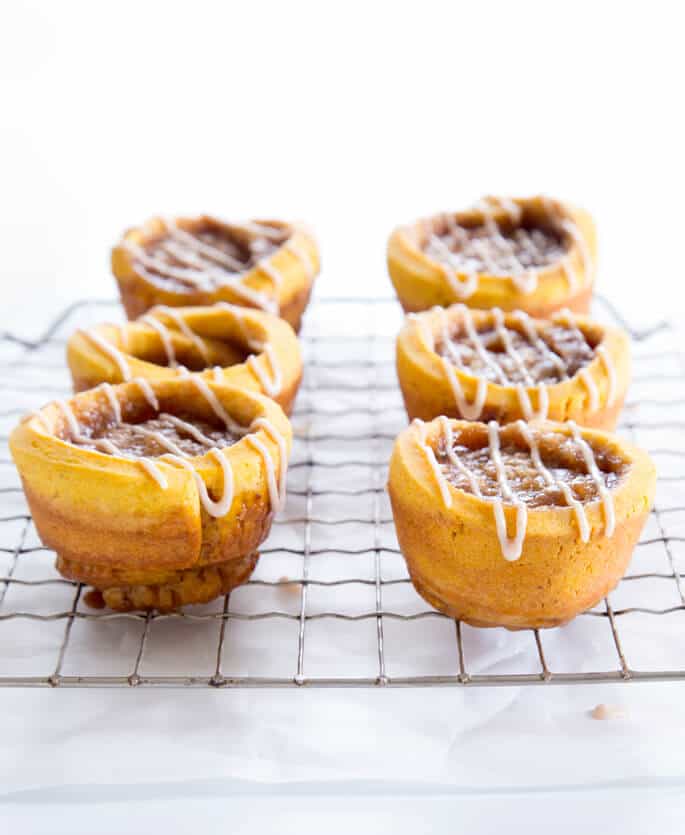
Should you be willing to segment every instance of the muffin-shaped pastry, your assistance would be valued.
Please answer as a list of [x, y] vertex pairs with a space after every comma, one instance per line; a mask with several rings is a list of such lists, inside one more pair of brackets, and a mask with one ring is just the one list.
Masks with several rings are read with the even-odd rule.
[[211, 307], [182, 308], [156, 307], [135, 321], [122, 326], [106, 324], [75, 332], [67, 344], [67, 358], [76, 391], [81, 391], [102, 382], [117, 383], [140, 377], [150, 381], [174, 379], [188, 369], [218, 383], [223, 382], [261, 392], [274, 398], [289, 415], [302, 377], [302, 364], [299, 343], [290, 325], [276, 316], [220, 302]]
[[630, 359], [629, 340], [625, 332], [564, 311], [553, 315], [549, 320], [534, 320], [521, 311], [506, 314], [498, 308], [487, 311], [473, 311], [462, 304], [409, 315], [397, 339], [396, 358], [398, 377], [409, 417], [430, 420], [441, 415], [469, 420], [495, 420], [506, 423], [519, 419], [573, 420], [585, 426], [613, 430], [620, 413], [630, 379]]
[[615, 586], [624, 573], [651, 507], [655, 489], [655, 469], [647, 453], [609, 434], [553, 422], [500, 424], [455, 421], [442, 417], [426, 424], [417, 419], [398, 437], [390, 463], [389, 490], [399, 543], [415, 588], [431, 605], [451, 616], [477, 626], [502, 626], [513, 629], [557, 626], [595, 605]]
[[586, 212], [549, 198], [501, 199], [491, 197], [482, 200], [472, 208], [458, 213], [443, 213], [407, 226], [397, 228], [390, 237], [387, 256], [390, 275], [403, 308], [409, 313], [461, 302], [473, 308], [488, 309], [496, 306], [506, 311], [519, 309], [542, 318], [563, 307], [583, 314], [588, 311], [594, 281], [596, 246], [594, 223]]
[[315, 240], [302, 227], [279, 221], [253, 221], [240, 224], [228, 223], [206, 216], [195, 218], [153, 219], [142, 226], [129, 229], [112, 251], [112, 269], [119, 286], [122, 302], [129, 318], [134, 319], [155, 305], [180, 306], [211, 305], [219, 300], [278, 314], [298, 330], [319, 268], [319, 255]]
[[283, 496], [291, 436], [290, 423], [276, 402], [259, 394], [190, 375], [186, 378], [149, 382], [141, 377], [115, 387], [107, 383], [64, 401], [56, 400], [22, 421], [10, 436], [10, 447], [42, 542], [57, 552], [57, 570], [66, 577], [95, 587], [86, 600], [120, 610], [147, 609], [171, 610], [185, 604], [205, 602], [247, 580], [257, 560], [257, 548], [267, 535]]

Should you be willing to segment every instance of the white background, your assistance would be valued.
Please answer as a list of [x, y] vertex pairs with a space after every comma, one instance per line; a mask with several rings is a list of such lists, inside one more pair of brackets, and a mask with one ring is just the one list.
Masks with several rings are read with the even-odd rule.
[[[637, 317], [675, 316], [683, 307], [681, 233], [683, 193], [682, 26], [677, 3], [431, 3], [151, 3], [119, 1], [107, 3], [3, 3], [0, 8], [0, 262], [3, 330], [36, 330], [68, 301], [84, 296], [109, 297], [115, 293], [108, 267], [108, 249], [123, 229], [155, 213], [213, 212], [231, 218], [262, 216], [304, 219], [317, 230], [325, 262], [317, 293], [388, 295], [390, 290], [384, 267], [384, 243], [393, 225], [435, 210], [460, 207], [485, 193], [524, 194], [542, 192], [580, 203], [596, 214], [601, 238], [600, 288]], [[12, 820], [40, 813], [73, 828], [84, 818], [89, 798], [70, 797], [20, 798], [9, 809]], [[498, 829], [506, 819], [507, 797], [472, 799], [461, 809], [472, 832], [479, 822]], [[460, 819], [452, 803], [421, 798], [397, 811], [415, 829], [433, 810]], [[516, 800], [515, 809], [529, 831], [537, 809], [553, 819], [558, 803], [549, 796]], [[167, 817], [158, 795], [149, 805], [135, 793], [135, 819]], [[199, 803], [191, 800], [172, 812], [177, 831], [186, 831]], [[659, 758], [650, 759], [649, 727], [640, 730], [640, 754], [649, 773], [659, 774]], [[632, 794], [630, 812], [618, 818], [627, 831], [645, 831]], [[619, 791], [586, 797], [593, 809], [620, 802]], [[365, 800], [353, 807], [364, 816], [349, 823], [362, 832], [373, 819]], [[552, 715], [563, 696], [554, 691], [534, 697]], [[116, 821], [126, 797], [118, 794], [104, 820]], [[487, 743], [493, 758], [507, 741], [491, 731]], [[566, 822], [588, 805], [564, 802]], [[261, 832], [270, 806], [255, 798]], [[216, 791], [212, 801], [223, 809], [237, 802]], [[526, 748], [510, 755], [525, 775]], [[620, 731], [601, 740], [609, 746], [626, 740]], [[313, 806], [307, 824], [330, 808]], [[675, 691], [659, 688], [659, 697], [670, 701]], [[653, 792], [644, 799], [656, 815]], [[597, 768], [597, 751], [586, 751]]]
[[601, 237], [600, 288], [658, 314], [681, 303], [681, 209], [683, 198], [682, 28], [676, 3], [472, 3], [132, 2], [6, 3], [0, 29], [0, 97], [3, 103], [0, 139], [3, 301], [17, 325], [17, 311], [38, 294], [55, 309], [76, 295], [112, 296], [115, 290], [108, 269], [108, 250], [123, 229], [155, 213], [214, 212], [227, 217], [268, 216], [306, 219], [318, 233], [325, 262], [319, 293], [390, 293], [383, 260], [386, 237], [393, 226], [427, 212], [463, 206], [485, 193], [523, 194], [544, 192], [583, 204], [597, 216]]

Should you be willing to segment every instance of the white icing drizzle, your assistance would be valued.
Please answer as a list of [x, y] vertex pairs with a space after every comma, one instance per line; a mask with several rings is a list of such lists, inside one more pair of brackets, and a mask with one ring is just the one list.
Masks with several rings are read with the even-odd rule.
[[288, 250], [301, 264], [307, 277], [310, 278], [314, 276], [316, 271], [314, 263], [306, 249], [298, 244], [292, 236], [286, 243], [284, 248]]
[[[136, 269], [144, 278], [152, 283], [158, 282], [160, 278], [172, 278], [199, 288], [206, 287], [208, 277], [214, 280], [215, 284], [228, 287], [241, 298], [260, 309], [271, 312], [278, 312], [278, 302], [255, 290], [242, 283], [245, 272], [230, 274], [219, 270], [206, 263], [201, 270], [182, 267], [175, 267], [160, 259], [151, 256], [139, 245], [124, 239], [121, 244], [133, 257], [137, 259]], [[241, 270], [245, 271], [245, 265], [238, 261], [241, 265]]]
[[187, 369], [182, 366], [178, 370], [180, 376], [188, 379], [191, 383], [202, 395], [208, 403], [214, 412], [224, 423], [227, 428], [232, 432], [239, 435], [243, 435], [250, 431], [237, 423], [226, 411], [216, 396], [211, 390], [203, 378], [190, 374]]
[[269, 495], [271, 507], [273, 512], [277, 512], [280, 507], [280, 501], [273, 460], [269, 451], [260, 439], [252, 435], [248, 435], [247, 440], [260, 454], [264, 462], [266, 470]]
[[[154, 462], [146, 458], [141, 458], [136, 460], [140, 465], [157, 483], [161, 489], [168, 489], [168, 482], [165, 476]], [[119, 455], [123, 455], [120, 451]]]
[[440, 265], [451, 289], [457, 298], [461, 300], [468, 298], [475, 293], [478, 283], [478, 275], [474, 270], [464, 273], [464, 279], [456, 272], [454, 255], [449, 248], [443, 241], [433, 234], [431, 225], [430, 229], [429, 246], [433, 252], [429, 253]]
[[417, 429], [418, 437], [417, 443], [425, 455], [429, 465], [432, 471], [437, 485], [440, 491], [445, 508], [452, 508], [452, 496], [450, 491], [448, 482], [441, 471], [433, 449], [426, 442], [426, 425], [421, 419], [417, 418], [412, 421], [412, 425]]
[[[499, 424], [495, 421], [488, 422], [489, 453], [496, 470], [501, 496], [487, 496], [483, 494], [475, 474], [463, 463], [453, 448], [454, 435], [448, 418], [442, 416], [437, 419], [441, 430], [446, 455], [449, 461], [468, 481], [474, 495], [493, 505], [496, 530], [502, 555], [508, 562], [520, 559], [527, 530], [528, 507], [513, 491], [508, 481], [500, 450]], [[555, 477], [542, 461], [536, 434], [524, 420], [517, 420], [516, 424], [529, 449], [533, 465], [547, 484], [560, 490], [569, 508], [573, 510], [578, 525], [581, 541], [585, 543], [589, 541], [591, 530], [584, 505], [575, 496], [567, 483]], [[605, 485], [596, 463], [592, 449], [582, 437], [575, 423], [569, 421], [567, 425], [571, 431], [572, 437], [583, 457], [588, 474], [592, 477], [604, 507], [605, 535], [611, 537], [615, 529], [615, 513], [612, 494]], [[418, 430], [418, 444], [426, 456], [440, 491], [445, 507], [449, 508], [453, 505], [449, 484], [438, 463], [433, 450], [426, 442], [426, 430], [424, 422], [416, 418], [412, 423]], [[504, 512], [503, 499], [516, 508], [516, 532], [513, 538], [508, 537]]]
[[279, 449], [280, 467], [280, 473], [277, 487], [276, 488], [275, 467], [270, 451], [253, 435], [249, 435], [247, 440], [260, 451], [266, 466], [272, 508], [274, 512], [280, 509], [285, 501], [285, 495], [287, 471], [287, 456], [285, 440], [268, 419], [264, 418], [258, 418], [250, 425], [250, 430], [262, 428], [277, 445]]
[[210, 448], [215, 446], [216, 442], [209, 437], [204, 435], [196, 426], [168, 413], [160, 413], [159, 417], [165, 419], [172, 424], [192, 437], [197, 441]]
[[453, 432], [448, 418], [441, 415], [438, 419], [440, 423], [445, 445], [445, 450], [450, 463], [462, 473], [467, 479], [475, 495], [482, 499], [486, 499], [483, 495], [477, 479], [475, 475], [461, 460], [453, 448]]
[[571, 238], [579, 249], [582, 261], [586, 281], [590, 281], [593, 276], [593, 264], [587, 244], [583, 236], [575, 223], [568, 219], [564, 219], [561, 223], [561, 227]]
[[[588, 367], [584, 367], [578, 370], [577, 375], [584, 385], [588, 393], [589, 406], [591, 410], [595, 410], [599, 407], [600, 399], [597, 385]], [[553, 316], [553, 321], [558, 321], [573, 332], [579, 338], [584, 340], [584, 336], [578, 327], [574, 317], [570, 310], [566, 309], [562, 309]]]
[[172, 319], [179, 329], [193, 344], [206, 362], [209, 363], [209, 355], [205, 343], [189, 326], [181, 314], [173, 308], [159, 305], [153, 308], [150, 312], [153, 316], [158, 313], [161, 313], [168, 316]]
[[[532, 388], [535, 384], [521, 356], [513, 344], [510, 333], [504, 324], [504, 313], [498, 308], [493, 308], [492, 314], [495, 330], [503, 344], [507, 353], [521, 373], [527, 386]], [[526, 420], [531, 420], [535, 418], [543, 419], [547, 417], [549, 405], [549, 397], [546, 385], [542, 381], [536, 385], [538, 393], [538, 411], [533, 410], [529, 394], [522, 384], [517, 384], [516, 389], [521, 409]]]
[[283, 234], [282, 229], [277, 228], [253, 221], [241, 221], [243, 222], [231, 224], [232, 226], [243, 230], [257, 237], [263, 237], [272, 242], [278, 243], [282, 240]]
[[520, 323], [529, 341], [554, 364], [562, 379], [568, 380], [569, 378], [567, 365], [561, 357], [549, 347], [547, 343], [540, 337], [530, 316], [523, 311], [514, 311], [512, 314]]
[[130, 430], [144, 437], [150, 438], [175, 455], [189, 457], [173, 441], [160, 432], [155, 430], [150, 430], [136, 424], [130, 424]]
[[[93, 439], [81, 434], [80, 427], [71, 407], [64, 401], [59, 399], [54, 401], [65, 418], [72, 438], [72, 442], [95, 446], [107, 453], [114, 454], [130, 460], [130, 456], [127, 455], [107, 439]], [[135, 460], [157, 483], [162, 490], [168, 488], [168, 482], [155, 463], [144, 457]]]
[[[287, 469], [287, 452], [285, 439], [269, 420], [262, 417], [255, 419], [249, 427], [243, 427], [230, 417], [216, 396], [200, 377], [190, 374], [186, 368], [181, 366], [178, 374], [188, 379], [206, 400], [212, 409], [230, 431], [243, 436], [260, 454], [265, 464], [271, 508], [274, 513], [282, 507], [285, 500]], [[209, 453], [219, 464], [223, 473], [224, 486], [222, 498], [216, 502], [209, 496], [205, 483], [188, 459], [193, 458], [163, 433], [130, 423], [131, 431], [152, 439], [170, 452], [160, 457], [163, 461], [175, 463], [192, 472], [200, 500], [207, 513], [214, 517], [224, 516], [231, 507], [234, 491], [234, 478], [230, 463], [212, 439], [191, 424], [166, 412], [159, 415], [165, 418], [178, 428], [209, 448]], [[93, 446], [106, 452], [131, 460], [132, 456], [121, 450], [109, 439], [93, 439], [81, 434], [79, 423], [69, 404], [61, 400], [54, 401], [64, 416], [73, 442]], [[157, 465], [147, 457], [133, 459], [147, 472], [151, 475], [162, 489], [168, 488], [168, 481]], [[271, 452], [261, 440], [250, 433], [261, 428], [279, 448], [279, 474], [277, 479], [276, 468]], [[100, 387], [109, 401], [117, 424], [121, 423], [121, 408], [113, 388], [105, 382]], [[158, 411], [159, 404], [149, 383], [141, 377], [131, 381], [137, 385], [150, 404]], [[49, 431], [43, 416], [38, 414], [39, 422]]]
[[171, 334], [167, 327], [159, 320], [149, 314], [139, 317], [138, 321], [143, 322], [156, 331], [160, 338], [167, 357], [167, 362], [170, 367], [177, 367], [177, 363]]
[[272, 397], [278, 396], [282, 389], [282, 374], [271, 345], [267, 343], [264, 347], [264, 355], [269, 366], [271, 376], [269, 377], [260, 366], [258, 360], [254, 355], [250, 355], [247, 359], [247, 364], [258, 379], [265, 393]]
[[499, 380], [501, 384], [508, 385], [508, 379], [498, 364], [492, 360], [487, 351], [475, 326], [470, 309], [463, 305], [459, 305], [457, 308], [461, 316], [466, 333], [474, 349], [483, 363], [491, 368]]
[[[465, 418], [471, 420], [477, 420], [481, 415], [487, 392], [487, 381], [482, 376], [477, 379], [475, 398], [472, 403], [467, 402], [461, 383], [454, 370], [453, 363], [461, 366], [461, 360], [456, 346], [449, 337], [447, 313], [444, 309], [440, 307], [438, 315], [440, 320], [441, 334], [444, 343], [448, 348], [451, 360], [444, 357], [440, 358], [449, 384], [452, 390], [460, 414]], [[433, 346], [435, 341], [431, 340]]]
[[613, 405], [615, 401], [617, 389], [617, 383], [615, 367], [608, 351], [604, 344], [599, 344], [596, 349], [596, 353], [600, 358], [604, 366], [607, 375], [608, 385], [607, 402], [609, 406]]
[[[245, 326], [244, 311], [237, 307], [224, 302], [218, 302], [216, 306], [223, 308], [235, 316], [237, 325], [241, 335], [248, 347], [264, 354], [270, 373], [266, 373], [254, 355], [248, 356], [246, 363], [255, 375], [266, 394], [272, 397], [278, 396], [282, 389], [283, 375], [271, 343], [262, 343], [250, 338]], [[150, 313], [160, 312], [169, 315], [178, 325], [180, 329], [196, 346], [203, 353], [204, 359], [209, 360], [205, 344], [190, 327], [180, 314], [172, 308], [157, 306]], [[172, 367], [177, 365], [170, 334], [165, 325], [157, 319], [151, 319], [149, 315], [140, 319], [153, 327], [161, 337], [169, 363]], [[213, 369], [213, 382], [221, 382], [223, 378], [222, 369], [218, 366]]]
[[520, 274], [512, 274], [511, 280], [517, 290], [523, 294], [526, 295], [533, 293], [537, 289], [538, 283], [538, 275], [536, 270], [528, 270]]
[[[138, 262], [137, 267], [145, 277], [153, 281], [165, 277], [174, 279], [198, 287], [206, 284], [208, 276], [214, 278], [220, 277], [223, 283], [230, 283], [231, 278], [236, 279], [237, 275], [216, 272], [208, 265], [202, 270], [185, 267], [178, 267], [168, 263], [164, 260], [151, 255], [141, 246], [125, 239], [121, 244]], [[147, 270], [152, 270], [159, 275], [152, 274]]]
[[219, 366], [214, 366], [212, 370], [212, 374], [213, 382], [217, 384], [223, 382], [223, 369]]
[[273, 264], [267, 259], [259, 261], [256, 265], [257, 268], [267, 275], [272, 282], [275, 288], [279, 288], [283, 282], [283, 278], [281, 274]]
[[533, 463], [536, 468], [548, 485], [558, 488], [562, 493], [569, 507], [573, 509], [576, 517], [582, 542], [588, 542], [590, 534], [590, 528], [583, 504], [576, 499], [568, 484], [561, 480], [555, 479], [553, 475], [543, 462], [541, 458], [536, 436], [524, 421], [516, 421], [520, 432], [528, 445]]
[[223, 477], [223, 492], [221, 500], [215, 501], [210, 497], [203, 479], [192, 464], [187, 460], [183, 453], [179, 454], [165, 454], [162, 459], [179, 465], [191, 473], [196, 485], [201, 504], [210, 516], [217, 518], [225, 516], [231, 508], [234, 492], [234, 482], [233, 473], [230, 463], [219, 448], [214, 447], [207, 453], [214, 458], [222, 469]]
[[71, 435], [80, 439], [82, 437], [79, 424], [69, 404], [60, 399], [55, 399], [55, 404], [62, 413], [66, 421], [69, 431]]
[[[444, 309], [437, 309], [440, 320], [441, 338], [451, 358], [439, 357], [461, 415], [467, 420], [478, 420], [481, 415], [487, 394], [487, 379], [477, 375], [462, 366], [458, 348], [449, 336], [447, 315]], [[521, 356], [514, 346], [509, 332], [505, 325], [503, 312], [495, 307], [492, 311], [493, 326], [504, 347], [507, 354], [518, 368], [528, 387], [537, 389], [538, 404], [537, 409], [533, 408], [529, 392], [521, 383], [515, 386], [522, 413], [526, 420], [547, 418], [549, 407], [549, 393], [544, 381], [536, 384], [530, 375]], [[498, 364], [491, 359], [476, 327], [470, 309], [459, 305], [459, 310], [465, 330], [470, 341], [481, 360], [493, 370], [500, 383], [505, 386], [511, 385], [506, 375]], [[476, 396], [471, 404], [466, 400], [461, 383], [455, 372], [453, 364], [466, 374], [477, 377]], [[529, 319], [522, 320], [528, 335], [528, 329], [533, 329], [534, 335], [533, 342], [543, 344], [547, 353], [552, 355], [565, 367], [559, 357], [551, 352], [537, 334]], [[424, 337], [427, 343], [434, 351], [434, 340]], [[423, 320], [417, 318], [419, 328], [424, 327]]]
[[562, 260], [562, 268], [567, 279], [569, 290], [573, 291], [577, 289], [579, 284], [578, 277], [568, 256]]
[[150, 406], [157, 412], [159, 409], [159, 403], [152, 387], [148, 381], [141, 377], [136, 377], [131, 382], [137, 386]]
[[[243, 270], [245, 266], [241, 261], [233, 257], [219, 248], [205, 242], [178, 226], [173, 219], [167, 218], [165, 222], [168, 234], [172, 237], [188, 246], [198, 254], [204, 256], [214, 262], [232, 271], [239, 272]], [[205, 269], [207, 264], [198, 258], [200, 268]]]
[[241, 337], [249, 349], [260, 353], [263, 349], [263, 344], [257, 340], [253, 340], [249, 335], [245, 326], [245, 317], [246, 311], [242, 308], [224, 301], [218, 301], [212, 307], [224, 309], [233, 315]]
[[120, 404], [112, 386], [108, 382], [104, 382], [98, 386], [98, 389], [103, 391], [107, 398], [113, 413], [115, 421], [117, 424], [121, 422], [122, 416]]
[[85, 338], [96, 346], [112, 360], [116, 365], [124, 381], [129, 381], [131, 377], [131, 371], [128, 363], [124, 355], [113, 345], [99, 334], [94, 331], [81, 330], [80, 332]]
[[578, 375], [584, 384], [588, 392], [589, 406], [592, 411], [596, 410], [599, 405], [599, 392], [596, 384], [592, 376], [587, 368], [583, 368], [578, 371]]
[[[515, 230], [514, 234], [519, 244], [533, 256], [538, 255], [538, 248], [544, 239], [538, 229], [531, 232], [519, 226], [524, 211], [514, 200], [502, 197], [487, 197], [476, 202], [471, 209], [482, 213], [483, 222], [492, 238], [496, 241], [500, 252], [509, 262], [511, 272], [509, 277], [516, 290], [525, 295], [535, 292], [539, 283], [539, 268], [524, 266], [516, 255], [516, 251], [510, 239], [502, 235], [494, 216], [497, 211], [504, 211]], [[475, 268], [465, 272], [464, 264], [459, 262], [450, 248], [435, 232], [435, 218], [425, 218], [420, 222], [427, 242], [426, 254], [440, 264], [451, 289], [460, 301], [470, 297], [477, 289], [479, 273]], [[545, 210], [573, 240], [579, 248], [583, 262], [585, 274], [590, 278], [593, 271], [593, 263], [586, 243], [577, 226], [569, 219], [559, 220], [560, 210], [549, 198], [542, 198]], [[505, 278], [484, 242], [475, 237], [470, 243], [482, 260], [488, 273], [494, 277]], [[445, 213], [440, 216], [454, 241], [463, 245], [470, 242], [464, 231], [457, 222], [453, 214]], [[559, 260], [571, 291], [575, 291], [581, 283], [572, 263], [571, 257], [567, 255]], [[461, 272], [467, 276], [466, 281], [458, 279]]]
[[494, 208], [503, 210], [507, 215], [512, 225], [516, 225], [520, 222], [522, 214], [522, 209], [512, 198], [492, 196], [488, 196], [479, 200], [474, 204], [473, 208], [485, 214], [490, 214]]
[[482, 412], [487, 393], [487, 380], [483, 377], [477, 377], [476, 396], [471, 404], [467, 401], [461, 384], [455, 372], [452, 362], [448, 358], [442, 357], [440, 359], [460, 413], [466, 420], [478, 420]]
[[615, 529], [615, 512], [613, 498], [610, 491], [604, 483], [596, 463], [593, 450], [581, 435], [575, 422], [568, 420], [567, 425], [571, 431], [574, 440], [581, 451], [588, 473], [592, 478], [603, 503], [604, 513], [604, 532], [607, 537], [611, 537]]
[[516, 532], [513, 538], [508, 538], [502, 498], [494, 496], [492, 499], [496, 528], [502, 554], [507, 561], [514, 561], [520, 559], [527, 526], [527, 507], [524, 502], [517, 498], [512, 491], [507, 478], [505, 468], [501, 457], [499, 435], [500, 427], [496, 421], [489, 421], [488, 426], [488, 432], [490, 455], [494, 463], [500, 488], [504, 498], [516, 507]]
[[48, 434], [52, 434], [52, 430], [41, 411], [36, 410], [29, 413], [30, 417], [36, 419], [43, 430]]

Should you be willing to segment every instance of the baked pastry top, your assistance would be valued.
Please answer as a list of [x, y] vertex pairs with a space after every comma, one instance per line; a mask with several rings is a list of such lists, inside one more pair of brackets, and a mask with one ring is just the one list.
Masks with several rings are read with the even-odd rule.
[[[255, 223], [238, 226], [222, 223], [211, 217], [203, 217], [194, 226], [187, 228], [173, 220], [166, 220], [166, 229], [145, 239], [139, 244], [125, 240], [124, 246], [130, 251], [135, 268], [150, 281], [166, 284], [181, 290], [200, 287], [208, 290], [234, 281], [264, 261], [260, 268], [270, 271], [266, 260], [291, 237], [289, 227]], [[266, 301], [267, 308], [273, 311], [274, 302]]]
[[409, 416], [429, 420], [441, 414], [473, 420], [497, 420], [504, 423], [519, 419], [575, 420], [583, 425], [612, 428], [616, 423], [630, 379], [629, 339], [622, 331], [562, 310], [546, 320], [534, 320], [522, 311], [506, 313], [497, 308], [487, 311], [474, 311], [461, 304], [410, 315], [398, 336], [396, 353], [398, 376]]
[[[450, 268], [454, 273], [472, 276], [483, 274], [508, 279], [524, 293], [537, 281], [537, 271], [559, 261], [568, 273], [569, 286], [576, 286], [577, 280], [567, 259], [572, 239], [567, 229], [552, 210], [545, 220], [533, 218], [526, 224], [523, 219], [523, 212], [516, 204], [504, 202], [503, 206], [508, 213], [508, 224], [501, 227], [488, 211], [471, 226], [459, 223], [455, 215], [444, 214], [425, 222], [426, 233], [420, 242], [422, 250], [430, 257]], [[466, 297], [469, 289], [466, 285], [456, 289]]]
[[188, 370], [201, 373], [206, 379], [233, 384], [260, 391], [275, 399], [289, 413], [302, 376], [302, 364], [299, 343], [290, 325], [279, 317], [221, 302], [209, 307], [177, 308], [158, 306], [136, 320], [122, 326], [104, 324], [74, 333], [67, 344], [67, 358], [76, 391], [84, 390], [102, 382], [118, 383], [138, 376], [150, 380], [171, 379]]
[[599, 446], [594, 440], [584, 441], [578, 433], [568, 435], [527, 427], [524, 423], [511, 424], [506, 428], [495, 428], [499, 439], [493, 444], [491, 433], [496, 424], [490, 424], [488, 435], [482, 430], [463, 431], [455, 438], [446, 422], [446, 430], [435, 452], [437, 461], [446, 480], [457, 489], [491, 499], [503, 497], [502, 486], [508, 484], [507, 498], [513, 496], [529, 508], [566, 507], [572, 501], [583, 503], [601, 500], [605, 490], [616, 487], [629, 466], [613, 449]]
[[140, 377], [114, 387], [106, 382], [69, 400], [56, 400], [22, 421], [10, 436], [10, 448], [20, 474], [37, 529], [43, 542], [58, 553], [57, 568], [63, 575], [102, 590], [104, 602], [114, 608], [172, 608], [189, 603], [206, 601], [246, 580], [256, 563], [258, 550], [284, 497], [288, 458], [292, 434], [288, 420], [275, 402], [262, 395], [188, 374], [172, 379], [152, 382]]
[[438, 354], [471, 374], [505, 385], [546, 383], [551, 384], [567, 380], [595, 359], [596, 335], [582, 331], [570, 316], [560, 316], [550, 321], [534, 322], [519, 315], [509, 320], [493, 311], [491, 320], [481, 320], [469, 327], [468, 311], [464, 309], [461, 319], [441, 332], [436, 341], [435, 350]]
[[[601, 443], [597, 437], [586, 439], [573, 422], [532, 426], [521, 420], [503, 427], [494, 421], [484, 424], [476, 423], [458, 427], [456, 441], [451, 421], [442, 416], [438, 420], [440, 440], [436, 447], [426, 443], [422, 422], [416, 423], [418, 442], [431, 462], [437, 460], [436, 477], [445, 506], [452, 507], [451, 485], [484, 501], [492, 503], [501, 553], [508, 559], [519, 559], [526, 533], [528, 509], [545, 510], [557, 507], [571, 508], [575, 514], [580, 541], [588, 542], [590, 531], [585, 505], [593, 502], [602, 504], [604, 534], [612, 536], [615, 526], [615, 512], [612, 488], [616, 488], [629, 468], [629, 462], [616, 444]], [[503, 520], [503, 504], [511, 505], [517, 510], [515, 535], [509, 539]]]
[[279, 314], [297, 330], [319, 267], [318, 249], [311, 235], [301, 227], [280, 221], [250, 221], [242, 223], [228, 223], [209, 216], [194, 218], [154, 218], [142, 226], [128, 230], [112, 251], [112, 268], [119, 285], [123, 303], [129, 318], [135, 318], [156, 304], [179, 306], [210, 304], [222, 300]]
[[587, 312], [594, 278], [595, 244], [594, 226], [587, 213], [547, 197], [513, 199], [488, 197], [465, 211], [439, 214], [394, 230], [388, 245], [388, 268], [402, 305], [409, 312], [461, 302], [471, 307], [485, 309], [498, 306], [505, 310], [521, 309], [537, 316], [546, 315], [565, 306], [577, 312]]
[[391, 459], [388, 486], [399, 543], [415, 587], [434, 607], [474, 625], [532, 628], [559, 625], [595, 604], [613, 588], [625, 571], [654, 499], [655, 469], [646, 453], [614, 436], [568, 423], [518, 421], [505, 425], [451, 420], [442, 416], [428, 424], [416, 419], [397, 439]]
[[222, 427], [214, 426], [203, 420], [182, 413], [178, 415], [160, 413], [157, 417], [145, 419], [137, 423], [123, 421], [108, 423], [103, 426], [90, 428], [69, 439], [75, 445], [109, 454], [135, 458], [158, 457], [170, 452], [185, 457], [192, 457], [206, 453], [208, 449], [228, 447], [239, 440], [239, 436]]

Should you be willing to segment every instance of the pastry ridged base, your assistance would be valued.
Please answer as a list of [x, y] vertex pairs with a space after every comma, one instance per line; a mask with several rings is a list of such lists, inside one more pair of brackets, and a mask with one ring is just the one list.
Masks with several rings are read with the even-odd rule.
[[[411, 581], [416, 590], [432, 607], [454, 619], [474, 627], [487, 628], [503, 627], [511, 631], [528, 630], [532, 628], [551, 628], [563, 625], [574, 619], [580, 613], [576, 612], [565, 617], [536, 616], [532, 613], [525, 616], [490, 612], [483, 608], [473, 601], [464, 601], [463, 606], [445, 600], [419, 578], [411, 573]], [[621, 577], [617, 577], [616, 581], [607, 586], [587, 608], [591, 608], [606, 596], [617, 584]]]
[[147, 610], [172, 611], [186, 605], [206, 603], [229, 592], [249, 579], [260, 556], [256, 553], [245, 557], [168, 573], [154, 578], [157, 582], [146, 584], [118, 584], [122, 580], [104, 567], [83, 564], [57, 556], [56, 569], [66, 578], [95, 587], [85, 595], [85, 602], [93, 608], [108, 608], [118, 611]]

